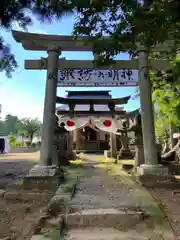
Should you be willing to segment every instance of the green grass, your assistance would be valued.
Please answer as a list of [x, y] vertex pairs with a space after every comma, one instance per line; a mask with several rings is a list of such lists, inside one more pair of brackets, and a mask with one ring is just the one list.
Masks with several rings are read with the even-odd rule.
[[130, 159], [128, 160], [118, 160], [118, 163], [122, 165], [135, 165], [135, 160], [134, 159]]
[[83, 160], [74, 160], [76, 161], [71, 161], [69, 166], [68, 166], [70, 169], [75, 168], [82, 168], [83, 167], [82, 162], [83, 164]]
[[52, 229], [46, 229], [43, 235], [45, 239], [47, 238], [49, 240], [49, 239], [54, 240], [60, 240], [60, 239], [64, 240], [65, 238], [64, 239], [62, 235], [62, 239], [60, 235], [60, 230], [59, 230], [55, 228], [50, 228]]
[[65, 180], [65, 172], [63, 168], [57, 168], [56, 171], [55, 175], [57, 179], [59, 184], [63, 183]]

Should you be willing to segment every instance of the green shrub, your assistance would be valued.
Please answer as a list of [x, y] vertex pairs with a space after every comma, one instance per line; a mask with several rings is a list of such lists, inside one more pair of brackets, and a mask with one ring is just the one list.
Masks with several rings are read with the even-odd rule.
[[16, 138], [14, 136], [10, 135], [9, 134], [8, 139], [9, 143], [12, 144], [10, 143], [15, 143], [16, 142]]
[[12, 148], [16, 148], [16, 142], [11, 142], [10, 145]]
[[31, 146], [31, 142], [30, 141], [26, 141], [26, 147], [30, 147]]
[[33, 143], [31, 144], [32, 148], [36, 148], [37, 144], [35, 143]]
[[63, 169], [61, 168], [57, 168], [56, 171], [55, 176], [56, 174], [56, 177], [59, 182], [60, 183], [64, 181], [65, 179], [65, 173]]
[[23, 141], [18, 141], [14, 136], [10, 135], [8, 137], [9, 142], [11, 147], [14, 148], [23, 147], [24, 144]]
[[15, 146], [18, 148], [19, 147], [23, 147], [23, 142], [21, 141], [16, 140], [15, 142]]

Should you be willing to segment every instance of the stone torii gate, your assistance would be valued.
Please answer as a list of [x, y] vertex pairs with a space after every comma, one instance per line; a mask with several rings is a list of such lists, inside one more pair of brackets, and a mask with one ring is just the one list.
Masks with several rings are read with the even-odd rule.
[[[45, 97], [43, 122], [42, 137], [42, 142], [40, 156], [40, 164], [46, 166], [52, 165], [52, 147], [54, 123], [54, 118], [56, 102], [56, 94], [58, 75], [58, 70], [62, 70], [65, 68], [77, 69], [78, 68], [94, 68], [92, 61], [82, 61], [76, 60], [76, 61], [61, 59], [59, 59], [59, 55], [64, 51], [92, 51], [92, 46], [90, 45], [88, 37], [79, 37], [76, 39], [72, 36], [49, 35], [28, 33], [23, 32], [13, 31], [12, 33], [15, 40], [21, 43], [25, 50], [46, 51], [48, 52], [48, 58], [39, 60], [25, 60], [25, 69], [47, 69], [47, 75]], [[158, 163], [155, 138], [154, 121], [154, 113], [151, 92], [151, 85], [149, 77], [149, 67], [157, 69], [166, 70], [170, 68], [169, 62], [165, 60], [148, 60], [148, 50], [146, 47], [136, 44], [138, 59], [135, 59], [127, 61], [116, 61], [112, 68], [120, 69], [124, 68], [133, 69], [139, 69], [139, 79], [140, 97], [141, 109], [142, 125], [144, 149], [145, 164], [137, 169], [137, 171], [140, 175], [153, 174], [166, 174], [168, 170], [157, 164]], [[158, 45], [151, 48], [151, 51], [163, 51], [168, 49], [173, 46], [173, 42], [165, 42], [164, 44]], [[128, 51], [128, 42], [123, 48]]]

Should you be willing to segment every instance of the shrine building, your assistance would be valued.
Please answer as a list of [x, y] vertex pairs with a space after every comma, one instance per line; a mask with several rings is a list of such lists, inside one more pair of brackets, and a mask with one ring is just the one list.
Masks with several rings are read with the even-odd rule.
[[[100, 152], [105, 150], [109, 150], [110, 146], [109, 142], [110, 140], [110, 134], [108, 131], [104, 131], [96, 126], [92, 124], [91, 120], [88, 120], [87, 124], [81, 127], [76, 129], [71, 132], [72, 138], [73, 150], [84, 152]], [[67, 91], [66, 99], [72, 99], [72, 103], [76, 99], [89, 99], [89, 101], [92, 99], [113, 99], [109, 91]], [[74, 110], [76, 113], [73, 119], [73, 122], [76, 121], [76, 123], [82, 120], [91, 116], [92, 110], [92, 106], [89, 104], [85, 105], [77, 104]], [[96, 118], [102, 118], [102, 116], [104, 120], [108, 125], [109, 118], [109, 114], [105, 115], [102, 113], [110, 112], [109, 108], [107, 104], [101, 105], [93, 104], [93, 111], [97, 113], [98, 111], [99, 117], [97, 114]], [[69, 107], [66, 103], [56, 108], [56, 113], [60, 118], [67, 114], [65, 112], [69, 113]], [[116, 106], [114, 111], [123, 111], [123, 107]], [[75, 123], [68, 121], [69, 127]]]

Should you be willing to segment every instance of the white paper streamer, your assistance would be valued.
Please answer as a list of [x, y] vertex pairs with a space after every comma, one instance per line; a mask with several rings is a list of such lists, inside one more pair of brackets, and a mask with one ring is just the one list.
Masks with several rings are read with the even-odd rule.
[[[65, 123], [65, 127], [67, 131], [72, 131], [78, 129], [84, 128], [85, 126], [89, 126], [93, 129], [97, 131], [98, 130], [110, 133], [113, 133], [119, 135], [121, 134], [116, 131], [122, 127], [122, 123], [121, 120], [119, 120], [112, 118], [103, 117], [99, 118], [93, 117], [80, 117], [82, 118], [76, 117], [72, 118], [68, 117], [59, 117], [59, 123], [60, 125], [63, 121]], [[108, 120], [111, 122], [111, 126], [106, 127], [104, 124], [105, 121], [109, 121]], [[67, 122], [70, 121], [74, 123], [74, 126], [69, 126], [68, 127]]]

